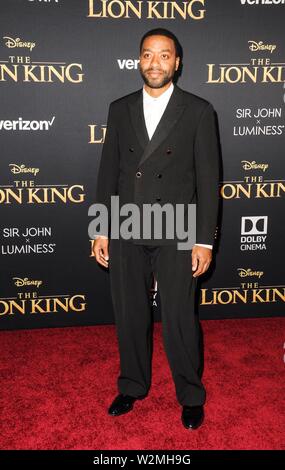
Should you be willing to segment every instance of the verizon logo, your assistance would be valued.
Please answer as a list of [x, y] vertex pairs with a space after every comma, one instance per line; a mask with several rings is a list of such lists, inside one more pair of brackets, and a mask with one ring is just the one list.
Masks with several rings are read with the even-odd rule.
[[11, 131], [48, 131], [54, 123], [55, 117], [54, 115], [51, 120], [25, 120], [21, 117], [18, 118], [18, 120], [0, 120], [0, 130]]

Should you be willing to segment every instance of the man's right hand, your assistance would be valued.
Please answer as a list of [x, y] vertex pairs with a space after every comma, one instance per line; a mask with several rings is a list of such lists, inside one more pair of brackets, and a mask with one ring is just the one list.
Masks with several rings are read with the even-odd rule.
[[98, 263], [107, 268], [108, 268], [109, 262], [109, 252], [108, 247], [109, 243], [109, 239], [105, 237], [100, 237], [100, 236], [95, 240], [94, 241], [92, 247], [92, 251]]

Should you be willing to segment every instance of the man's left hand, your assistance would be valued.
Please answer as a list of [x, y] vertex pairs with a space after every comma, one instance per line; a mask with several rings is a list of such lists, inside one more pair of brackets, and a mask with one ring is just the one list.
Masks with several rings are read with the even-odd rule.
[[192, 251], [192, 268], [193, 273], [193, 277], [197, 277], [202, 274], [206, 272], [209, 267], [210, 264], [212, 259], [212, 250], [208, 248], [195, 245], [194, 244]]

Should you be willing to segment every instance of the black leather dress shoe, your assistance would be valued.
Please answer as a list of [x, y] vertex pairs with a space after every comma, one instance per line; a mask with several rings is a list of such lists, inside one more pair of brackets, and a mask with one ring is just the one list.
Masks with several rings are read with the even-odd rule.
[[181, 418], [182, 418], [182, 422], [185, 428], [190, 429], [196, 429], [202, 424], [204, 417], [204, 410], [202, 405], [200, 406], [188, 406], [184, 405]]
[[144, 398], [145, 398], [146, 395], [137, 397], [129, 396], [130, 395], [118, 394], [112, 403], [108, 410], [108, 413], [113, 416], [118, 416], [122, 414], [126, 413], [132, 410], [134, 402], [138, 399], [140, 400]]

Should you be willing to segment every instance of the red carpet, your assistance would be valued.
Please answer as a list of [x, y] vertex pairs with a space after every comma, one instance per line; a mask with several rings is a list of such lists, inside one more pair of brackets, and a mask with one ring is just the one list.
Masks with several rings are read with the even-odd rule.
[[117, 340], [114, 326], [81, 327], [0, 332], [1, 346], [0, 370], [1, 378], [1, 422], [0, 449], [150, 449], [285, 449], [284, 438], [285, 422], [284, 363], [285, 319], [279, 318], [260, 319], [202, 321], [205, 347], [205, 360], [204, 381], [207, 391], [207, 400], [204, 425], [196, 431], [185, 430], [180, 421], [181, 407], [176, 400], [174, 387], [161, 340], [161, 324], [155, 324], [154, 332], [153, 379], [149, 396], [144, 400], [135, 402], [133, 411], [118, 418], [107, 415], [106, 410], [117, 393], [116, 380], [119, 370]]

